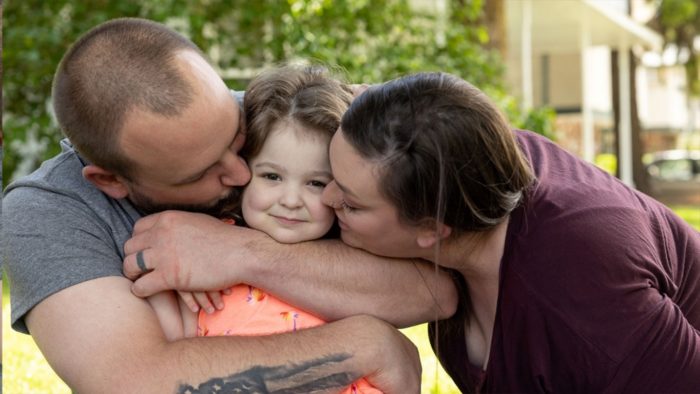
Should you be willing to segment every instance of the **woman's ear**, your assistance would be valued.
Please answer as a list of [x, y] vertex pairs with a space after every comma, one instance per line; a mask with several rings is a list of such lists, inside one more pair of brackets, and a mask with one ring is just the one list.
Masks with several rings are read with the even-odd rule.
[[104, 193], [115, 199], [120, 199], [128, 196], [128, 189], [123, 178], [111, 172], [93, 164], [87, 164], [82, 171], [83, 177]]
[[448, 226], [431, 218], [421, 225], [421, 229], [418, 231], [418, 235], [416, 240], [419, 247], [424, 248], [431, 248], [438, 242], [450, 236], [452, 230], [450, 226]]

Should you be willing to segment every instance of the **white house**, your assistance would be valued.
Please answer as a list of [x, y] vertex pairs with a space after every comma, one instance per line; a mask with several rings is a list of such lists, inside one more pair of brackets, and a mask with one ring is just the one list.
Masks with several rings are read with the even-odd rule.
[[524, 106], [550, 105], [559, 113], [560, 144], [587, 160], [593, 161], [596, 155], [604, 151], [605, 130], [611, 130], [613, 123], [612, 78], [611, 50], [618, 50], [619, 62], [620, 153], [618, 158], [621, 180], [632, 185], [631, 114], [629, 76], [630, 48], [637, 52], [661, 50], [663, 41], [657, 33], [627, 15], [627, 0], [506, 0], [507, 46], [507, 79], [512, 93], [520, 96]]

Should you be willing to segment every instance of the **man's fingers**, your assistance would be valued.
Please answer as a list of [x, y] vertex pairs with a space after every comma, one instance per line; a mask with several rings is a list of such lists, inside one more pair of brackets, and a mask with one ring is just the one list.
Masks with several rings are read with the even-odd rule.
[[148, 236], [150, 231], [159, 219], [161, 214], [155, 214], [144, 217], [136, 221], [132, 233], [132, 237], [124, 243], [124, 251], [127, 255], [136, 253], [140, 250], [146, 249], [148, 247], [153, 245], [147, 244], [152, 237]]
[[142, 276], [134, 282], [131, 288], [132, 293], [138, 297], [143, 298], [148, 297], [159, 292], [166, 290], [168, 287], [157, 272], [153, 272], [146, 275]]
[[133, 280], [152, 271], [155, 267], [153, 263], [152, 249], [141, 249], [143, 250], [138, 250], [133, 253], [126, 256], [123, 262], [123, 272], [126, 277]]
[[[137, 260], [137, 252], [134, 252], [125, 256], [123, 263], [123, 272], [126, 277], [132, 280], [134, 280], [144, 274], [144, 273], [139, 267]], [[145, 263], [146, 255], [146, 251], [143, 251], [141, 256]]]
[[147, 238], [145, 232], [137, 236], [133, 236], [128, 240], [124, 244], [124, 251], [125, 255], [136, 254], [138, 251], [143, 250], [149, 247], [147, 243]]
[[137, 220], [135, 224], [132, 232], [132, 236], [139, 234], [152, 228], [159, 219], [162, 213], [152, 214], [141, 218], [141, 219]]

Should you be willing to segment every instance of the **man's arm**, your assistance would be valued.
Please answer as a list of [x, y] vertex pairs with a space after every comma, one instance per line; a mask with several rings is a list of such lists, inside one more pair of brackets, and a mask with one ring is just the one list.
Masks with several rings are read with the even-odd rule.
[[136, 281], [133, 291], [136, 295], [146, 296], [165, 289], [192, 290], [209, 290], [222, 289], [242, 282], [259, 287], [291, 303], [310, 311], [330, 321], [358, 314], [370, 314], [400, 327], [408, 326], [431, 320], [447, 318], [454, 313], [457, 303], [457, 292], [449, 275], [431, 264], [417, 261], [383, 258], [348, 246], [337, 240], [321, 240], [289, 245], [278, 243], [259, 231], [227, 225], [206, 215], [170, 211], [143, 218], [136, 224], [133, 237], [125, 245], [124, 273], [134, 280], [143, 273], [136, 265], [135, 253], [143, 249], [148, 268], [154, 270]]
[[420, 366], [416, 349], [404, 336], [387, 324], [368, 316], [358, 316], [312, 329], [274, 336], [194, 338], [168, 342], [162, 333], [157, 318], [146, 301], [134, 297], [129, 290], [132, 282], [120, 277], [104, 277], [67, 288], [47, 298], [31, 310], [27, 317], [29, 330], [46, 358], [61, 378], [76, 392], [165, 393], [212, 392], [215, 386], [222, 387], [223, 392], [234, 392], [233, 387], [247, 387], [248, 392], [285, 393], [336, 392], [363, 375], [373, 384], [388, 393], [418, 393], [420, 385]]

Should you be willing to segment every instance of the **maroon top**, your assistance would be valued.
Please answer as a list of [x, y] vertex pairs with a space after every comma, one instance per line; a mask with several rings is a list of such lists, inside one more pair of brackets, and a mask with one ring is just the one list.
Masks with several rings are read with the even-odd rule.
[[[646, 392], [686, 393], [700, 391], [700, 234], [660, 203], [627, 187], [614, 177], [571, 155], [535, 133], [517, 131], [518, 142], [532, 165], [537, 178], [524, 203], [511, 214], [501, 266], [499, 296], [489, 361], [485, 372], [468, 361], [464, 330], [465, 302], [461, 302], [456, 316], [439, 322], [436, 347], [435, 324], [430, 324], [430, 337], [442, 365], [463, 392], [641, 393]], [[461, 291], [467, 294], [460, 276]]]

